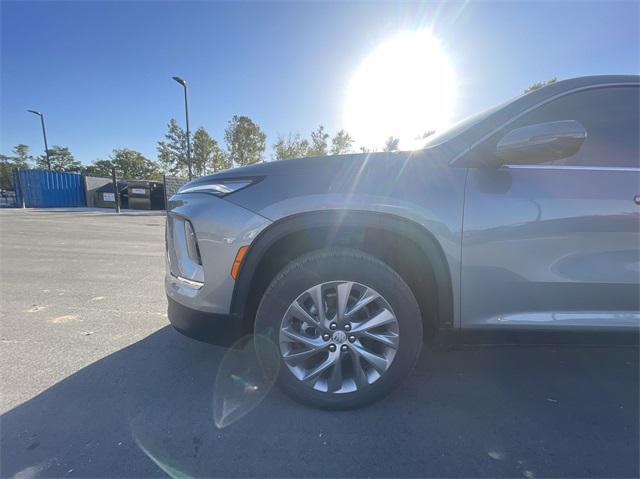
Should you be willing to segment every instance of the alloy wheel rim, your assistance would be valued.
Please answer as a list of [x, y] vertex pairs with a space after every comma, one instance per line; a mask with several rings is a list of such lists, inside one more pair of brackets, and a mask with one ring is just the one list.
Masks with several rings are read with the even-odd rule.
[[348, 281], [333, 281], [319, 284], [308, 289], [298, 296], [289, 306], [282, 320], [279, 335], [279, 342], [281, 357], [288, 368], [299, 381], [318, 391], [338, 394], [357, 391], [373, 383], [382, 377], [393, 361], [399, 345], [399, 326], [396, 316], [388, 302], [374, 289], [360, 283]]

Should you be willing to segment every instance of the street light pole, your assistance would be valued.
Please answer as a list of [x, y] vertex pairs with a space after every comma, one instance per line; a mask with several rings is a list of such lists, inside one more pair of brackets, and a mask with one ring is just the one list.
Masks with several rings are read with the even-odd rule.
[[51, 167], [48, 148], [46, 132], [44, 117], [44, 114], [41, 112], [33, 110], [27, 110], [27, 111], [39, 116], [40, 117], [43, 135], [45, 148], [45, 152], [48, 170], [51, 171]]
[[190, 137], [189, 122], [188, 105], [187, 82], [180, 77], [174, 75], [173, 80], [182, 85], [184, 89], [184, 96], [185, 108], [186, 124], [187, 146], [188, 175], [190, 181], [192, 178], [192, 167], [191, 156]]

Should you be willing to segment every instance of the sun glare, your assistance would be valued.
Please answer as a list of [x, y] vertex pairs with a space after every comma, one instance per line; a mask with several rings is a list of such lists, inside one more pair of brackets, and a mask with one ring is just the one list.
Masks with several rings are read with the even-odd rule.
[[455, 97], [455, 77], [448, 57], [438, 41], [427, 31], [401, 33], [386, 41], [364, 60], [351, 80], [347, 93], [344, 117], [345, 126], [355, 139], [358, 145], [379, 150], [389, 136], [400, 138], [400, 149], [418, 149], [425, 143], [420, 137], [426, 132], [440, 129], [450, 123]]

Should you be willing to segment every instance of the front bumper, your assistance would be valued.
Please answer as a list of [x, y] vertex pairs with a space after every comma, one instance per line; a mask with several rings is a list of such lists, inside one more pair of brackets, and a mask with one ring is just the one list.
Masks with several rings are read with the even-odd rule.
[[219, 314], [202, 312], [187, 307], [168, 297], [168, 318], [174, 328], [181, 333], [191, 338], [222, 346], [230, 346], [242, 336], [243, 332], [242, 323], [241, 319], [228, 314]]
[[[232, 315], [230, 310], [235, 282], [230, 273], [233, 262], [239, 248], [250, 245], [253, 240], [271, 221], [251, 211], [212, 195], [204, 193], [192, 193], [173, 196], [168, 202], [167, 222], [189, 220], [193, 226], [199, 247], [202, 266], [198, 273], [192, 272], [193, 264], [180, 264], [188, 255], [182, 250], [185, 242], [175, 235], [183, 234], [180, 228], [168, 228], [167, 241], [167, 273], [165, 279], [165, 289], [169, 303], [169, 319], [176, 329], [190, 336], [215, 342], [228, 342], [227, 336], [232, 333], [240, 334], [242, 330], [240, 319]], [[216, 341], [215, 330], [219, 331], [220, 341]]]

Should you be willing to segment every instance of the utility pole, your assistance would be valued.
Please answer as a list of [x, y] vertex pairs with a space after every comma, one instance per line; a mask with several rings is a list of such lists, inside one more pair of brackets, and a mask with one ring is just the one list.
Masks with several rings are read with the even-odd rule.
[[41, 121], [42, 131], [44, 140], [46, 160], [47, 164], [48, 170], [51, 171], [51, 167], [48, 148], [46, 132], [44, 117], [44, 113], [34, 110], [27, 110], [27, 111], [39, 116]]
[[184, 92], [185, 113], [186, 121], [187, 148], [188, 175], [190, 181], [192, 178], [192, 166], [191, 157], [190, 138], [189, 119], [188, 108], [188, 104], [187, 81], [179, 77], [174, 75], [173, 79], [178, 83], [183, 86]]
[[116, 213], [120, 213], [120, 199], [116, 175], [116, 168], [112, 166], [112, 181], [114, 192], [114, 196]]

